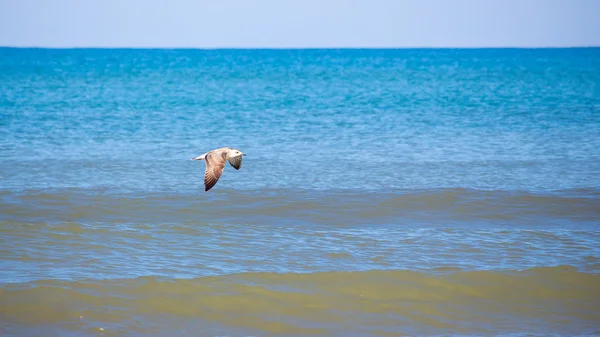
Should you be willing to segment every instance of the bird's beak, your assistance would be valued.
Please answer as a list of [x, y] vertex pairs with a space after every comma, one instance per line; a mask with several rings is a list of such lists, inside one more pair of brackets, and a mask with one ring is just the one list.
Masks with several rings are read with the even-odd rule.
[[242, 156], [246, 156], [246, 154], [244, 153], [242, 153]]

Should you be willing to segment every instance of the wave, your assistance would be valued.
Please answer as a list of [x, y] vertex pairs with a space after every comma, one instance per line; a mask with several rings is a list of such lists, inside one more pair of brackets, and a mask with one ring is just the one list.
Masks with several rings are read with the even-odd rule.
[[262, 335], [418, 335], [439, 334], [480, 335], [522, 333], [580, 334], [600, 331], [598, 304], [600, 300], [600, 275], [583, 273], [570, 266], [560, 266], [505, 272], [479, 271], [461, 272], [442, 270], [432, 273], [399, 270], [352, 272], [323, 272], [302, 274], [248, 273], [188, 279], [153, 277], [101, 280], [90, 279], [77, 281], [44, 280], [26, 283], [5, 285], [0, 288], [0, 318], [14, 331], [31, 331], [37, 327], [59, 327], [63, 332], [86, 331], [98, 328], [118, 334], [162, 335], [187, 329], [201, 329], [203, 335], [227, 334]]
[[582, 189], [540, 193], [513, 191], [491, 191], [455, 188], [457, 189], [403, 190], [380, 192], [367, 192], [351, 190], [319, 191], [282, 189], [249, 191], [217, 190], [211, 193], [198, 193], [160, 192], [112, 193], [106, 190], [62, 189], [56, 190], [0, 191], [0, 209], [2, 217], [13, 220], [34, 222], [38, 221], [123, 222], [179, 223], [189, 221], [199, 221], [207, 223], [261, 223], [275, 221], [279, 223], [313, 223], [335, 225], [370, 224], [420, 224], [429, 223], [458, 224], [472, 222], [487, 223], [563, 225], [567, 223], [586, 223], [597, 224], [600, 217], [600, 191]]

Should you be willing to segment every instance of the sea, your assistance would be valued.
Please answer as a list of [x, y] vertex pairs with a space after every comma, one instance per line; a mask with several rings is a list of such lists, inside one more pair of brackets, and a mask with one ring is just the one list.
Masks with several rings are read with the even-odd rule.
[[[530, 49], [68, 49], [0, 48], [0, 336], [511, 336], [600, 336], [600, 48]], [[217, 185], [205, 193], [203, 183], [205, 162], [189, 159], [219, 147], [233, 147], [247, 154], [239, 171], [227, 164]]]

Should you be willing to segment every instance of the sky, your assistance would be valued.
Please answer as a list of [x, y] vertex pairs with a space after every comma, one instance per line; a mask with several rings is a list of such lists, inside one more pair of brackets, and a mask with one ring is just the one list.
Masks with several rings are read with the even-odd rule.
[[211, 0], [0, 0], [0, 46], [41, 47], [125, 47], [246, 48], [401, 47], [551, 47], [600, 46], [600, 0]]

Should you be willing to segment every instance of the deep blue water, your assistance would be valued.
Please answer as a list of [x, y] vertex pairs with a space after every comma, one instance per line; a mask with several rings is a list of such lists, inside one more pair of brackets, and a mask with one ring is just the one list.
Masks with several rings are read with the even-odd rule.
[[203, 163], [186, 161], [191, 157], [221, 146], [236, 147], [247, 153], [243, 171], [225, 173], [217, 186], [222, 189], [252, 190], [263, 188], [338, 189], [471, 188], [497, 190], [531, 190], [597, 189], [600, 185], [600, 49], [380, 50], [121, 50], [99, 49], [57, 50], [0, 48], [0, 138], [2, 189], [82, 187], [118, 190], [200, 190]]

